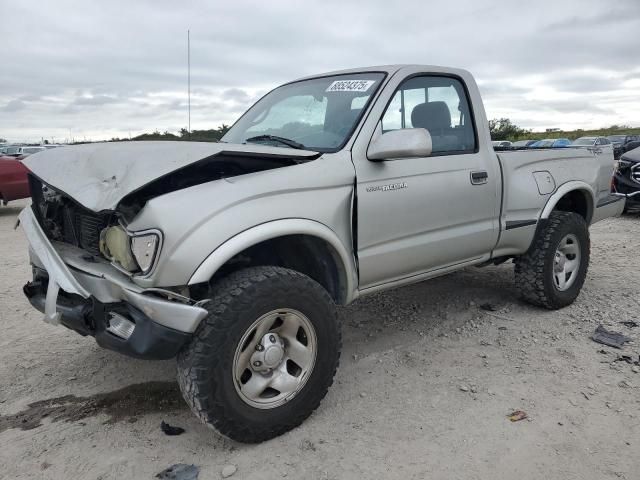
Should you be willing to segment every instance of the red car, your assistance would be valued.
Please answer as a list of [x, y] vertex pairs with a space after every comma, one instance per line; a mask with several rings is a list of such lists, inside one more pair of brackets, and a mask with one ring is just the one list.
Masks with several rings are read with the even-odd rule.
[[10, 156], [0, 156], [0, 203], [4, 204], [17, 199], [28, 198], [30, 194], [27, 177], [28, 169], [24, 166], [20, 160]]

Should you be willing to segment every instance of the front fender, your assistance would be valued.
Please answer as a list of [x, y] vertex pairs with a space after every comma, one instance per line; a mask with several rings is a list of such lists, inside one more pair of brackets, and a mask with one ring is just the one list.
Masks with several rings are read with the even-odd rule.
[[357, 282], [357, 273], [354, 258], [335, 232], [325, 225], [319, 222], [307, 219], [294, 218], [271, 221], [261, 224], [244, 231], [229, 239], [210, 254], [199, 266], [189, 280], [188, 284], [192, 285], [209, 281], [219, 268], [236, 255], [250, 247], [265, 241], [288, 235], [307, 235], [326, 241], [336, 252], [340, 260], [346, 283], [347, 304], [354, 299]]

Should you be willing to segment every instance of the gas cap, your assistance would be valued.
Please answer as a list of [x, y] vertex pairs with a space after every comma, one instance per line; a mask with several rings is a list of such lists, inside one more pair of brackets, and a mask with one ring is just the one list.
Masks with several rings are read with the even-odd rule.
[[553, 177], [549, 171], [537, 171], [532, 173], [537, 184], [538, 190], [540, 195], [546, 195], [550, 194], [554, 191], [556, 186], [555, 181]]

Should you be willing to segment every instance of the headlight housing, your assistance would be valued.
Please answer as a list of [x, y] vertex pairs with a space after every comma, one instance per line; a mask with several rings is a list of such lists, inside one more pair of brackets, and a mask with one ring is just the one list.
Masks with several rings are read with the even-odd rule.
[[137, 233], [127, 231], [124, 227], [120, 225], [106, 227], [101, 233], [100, 238], [100, 250], [104, 257], [111, 261], [117, 267], [131, 274], [138, 274], [145, 275], [149, 273], [154, 266], [155, 260], [161, 244], [161, 237], [159, 232], [153, 231], [148, 231]]
[[623, 158], [624, 159], [619, 159], [617, 162], [619, 168], [625, 168], [630, 167], [632, 166], [634, 162], [631, 162]]
[[128, 272], [133, 272], [137, 270], [138, 266], [132, 254], [130, 246], [130, 237], [124, 228], [118, 225], [108, 227], [101, 231], [100, 238], [99, 248], [104, 257]]
[[149, 272], [153, 266], [160, 241], [159, 235], [155, 233], [151, 233], [147, 234], [134, 236], [131, 239], [131, 251], [135, 259], [143, 274], [145, 274]]

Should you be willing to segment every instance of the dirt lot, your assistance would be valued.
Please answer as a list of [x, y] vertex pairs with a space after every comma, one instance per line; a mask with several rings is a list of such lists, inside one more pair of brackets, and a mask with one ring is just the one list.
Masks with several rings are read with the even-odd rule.
[[[584, 290], [575, 305], [558, 312], [542, 311], [519, 302], [513, 285], [511, 265], [470, 270], [364, 299], [341, 311], [345, 337], [342, 361], [335, 383], [319, 410], [297, 430], [264, 444], [248, 446], [224, 440], [198, 422], [182, 402], [174, 380], [174, 362], [143, 362], [99, 349], [93, 340], [44, 323], [22, 296], [21, 287], [29, 277], [24, 236], [12, 229], [22, 202], [0, 209], [0, 479], [150, 479], [174, 462], [200, 465], [200, 479], [219, 479], [224, 465], [237, 465], [236, 479], [302, 478], [311, 479], [571, 479], [640, 478], [640, 368], [617, 359], [620, 354], [639, 356], [640, 330], [618, 322], [640, 320], [640, 214], [598, 223], [592, 230], [592, 263]], [[634, 338], [621, 352], [592, 342], [589, 337], [599, 323]], [[159, 429], [162, 420], [187, 429], [180, 437], [168, 437]], [[529, 418], [512, 424], [506, 416], [515, 409], [527, 411]], [[499, 308], [488, 312], [479, 307], [487, 302]]]

